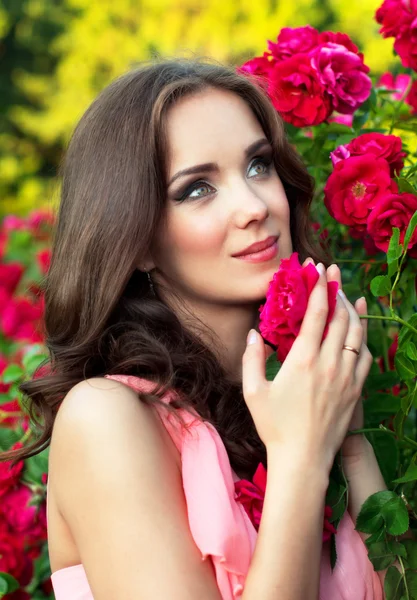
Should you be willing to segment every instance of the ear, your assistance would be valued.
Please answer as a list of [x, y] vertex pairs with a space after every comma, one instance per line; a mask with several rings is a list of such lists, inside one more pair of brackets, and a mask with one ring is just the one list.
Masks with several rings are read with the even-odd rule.
[[145, 272], [149, 272], [156, 267], [149, 253], [147, 256], [141, 259], [137, 265], [137, 267], [140, 271]]

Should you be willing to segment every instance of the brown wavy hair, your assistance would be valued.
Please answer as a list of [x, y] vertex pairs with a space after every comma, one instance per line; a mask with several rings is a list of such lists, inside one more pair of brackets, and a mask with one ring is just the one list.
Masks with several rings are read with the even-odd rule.
[[328, 259], [318, 244], [312, 241], [309, 211], [315, 183], [286, 137], [283, 123], [261, 85], [252, 77], [205, 59], [170, 59], [146, 63], [116, 79], [98, 95], [76, 126], [59, 172], [62, 177], [61, 198], [53, 237], [50, 269], [43, 284], [45, 306], [43, 327], [49, 356], [47, 376], [43, 364], [30, 380], [21, 383], [20, 388], [37, 437], [35, 442], [21, 449], [3, 453], [1, 458], [15, 461], [35, 455], [49, 445], [54, 421], [60, 403], [71, 388], [83, 379], [112, 374], [137, 375], [157, 383], [154, 394], [137, 394], [146, 403], [159, 402], [163, 393], [171, 388], [180, 392], [178, 401], [171, 406], [173, 411], [180, 406], [193, 407], [202, 418], [212, 423], [221, 436], [234, 471], [251, 476], [259, 462], [266, 462], [266, 453], [244, 401], [240, 382], [231, 381], [222, 367], [215, 350], [203, 343], [199, 335], [185, 328], [173, 310], [151, 293], [147, 277], [138, 268], [148, 251], [163, 216], [166, 199], [166, 171], [167, 149], [166, 118], [168, 109], [182, 98], [209, 88], [229, 91], [241, 97], [253, 111], [273, 149], [273, 160], [286, 192], [290, 207], [290, 223], [293, 246], [303, 260], [308, 256], [326, 263]]

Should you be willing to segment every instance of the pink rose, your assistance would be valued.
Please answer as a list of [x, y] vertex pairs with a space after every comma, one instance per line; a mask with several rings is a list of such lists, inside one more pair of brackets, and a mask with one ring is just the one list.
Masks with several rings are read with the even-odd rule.
[[379, 158], [372, 154], [361, 156], [353, 156], [339, 162], [335, 165], [334, 169], [327, 182], [324, 191], [324, 203], [330, 214], [340, 223], [364, 230], [366, 226], [366, 222], [369, 214], [381, 197], [397, 191], [397, 185], [391, 178], [389, 165], [385, 159]]
[[[392, 228], [397, 226], [400, 230], [400, 243], [403, 243], [406, 230], [412, 216], [417, 209], [417, 196], [409, 193], [398, 193], [384, 196], [378, 201], [369, 215], [367, 223], [367, 227], [368, 233], [372, 236], [376, 246], [386, 252], [388, 248], [390, 239], [392, 235]], [[417, 242], [417, 229], [411, 239], [408, 248], [411, 249]]]
[[237, 68], [237, 72], [256, 76], [259, 78], [267, 78], [272, 67], [273, 63], [269, 59], [266, 51], [263, 56], [254, 58], [249, 60], [239, 67]]
[[324, 514], [323, 529], [323, 542], [329, 541], [332, 534], [336, 534], [337, 532], [334, 526], [330, 523], [329, 519], [331, 518], [332, 514], [332, 509], [331, 507], [326, 505], [325, 508]]
[[32, 544], [40, 541], [46, 539], [46, 511], [45, 503], [41, 502], [39, 506], [29, 504], [34, 497], [31, 490], [25, 484], [20, 484], [7, 492], [2, 498], [1, 509], [2, 514], [10, 529], [25, 536], [27, 542]]
[[235, 491], [236, 495], [235, 499], [242, 504], [256, 530], [258, 530], [261, 518], [266, 488], [266, 483], [267, 471], [261, 462], [259, 464], [251, 482], [247, 480], [240, 480], [235, 483]]
[[412, 19], [412, 6], [410, 0], [385, 0], [381, 6], [376, 12], [375, 17], [377, 22], [382, 25], [381, 29], [379, 31], [383, 36], [385, 38], [398, 36], [408, 26]]
[[[241, 503], [254, 527], [258, 532], [261, 519], [267, 482], [267, 471], [261, 462], [259, 464], [251, 482], [247, 480], [240, 480], [235, 483], [235, 500]], [[332, 516], [332, 511], [331, 507], [326, 505], [324, 510], [323, 533], [323, 542], [328, 541], [332, 533], [337, 534], [336, 530], [328, 520]]]
[[334, 122], [339, 123], [348, 127], [352, 127], [353, 123], [353, 115], [343, 114], [338, 114], [336, 113], [329, 118], [329, 122]]
[[415, 16], [415, 17], [408, 27], [404, 28], [400, 34], [396, 39], [394, 45], [395, 50], [400, 57], [403, 66], [417, 71], [417, 10]]
[[345, 47], [349, 51], [362, 56], [359, 52], [358, 48], [353, 42], [347, 34], [339, 32], [333, 32], [328, 31], [320, 33], [319, 38], [319, 44], [324, 44], [328, 42], [341, 45]]
[[294, 55], [302, 53], [308, 53], [319, 44], [319, 33], [316, 29], [309, 25], [303, 27], [295, 28], [286, 27], [281, 29], [276, 43], [268, 41], [268, 47], [274, 59], [281, 61], [286, 59]]
[[392, 90], [396, 90], [392, 95], [393, 100], [401, 100], [404, 94], [408, 87], [411, 80], [411, 76], [404, 74], [400, 74], [395, 77], [395, 79], [393, 73], [387, 72], [380, 77], [376, 87], [383, 87]]
[[7, 292], [10, 296], [14, 294], [24, 272], [24, 268], [22, 264], [17, 262], [11, 262], [7, 263], [0, 263], [0, 284]]
[[[267, 292], [265, 304], [260, 307], [260, 316], [259, 329], [264, 339], [277, 347], [278, 360], [283, 363], [300, 331], [303, 319], [306, 312], [309, 297], [319, 277], [319, 273], [313, 264], [308, 264], [303, 267], [299, 264], [298, 253], [293, 253], [289, 259], [282, 259], [278, 270], [274, 275]], [[328, 293], [329, 311], [323, 338], [327, 335], [328, 326], [333, 316], [336, 304], [337, 282], [328, 282]]]
[[391, 176], [399, 175], [404, 165], [404, 158], [407, 154], [402, 151], [402, 141], [400, 137], [393, 135], [386, 135], [379, 133], [374, 132], [362, 134], [344, 146], [340, 146], [330, 155], [334, 166], [340, 159], [345, 159], [351, 156], [360, 156], [368, 154], [372, 154], [380, 158], [384, 158], [390, 166]]
[[270, 76], [268, 92], [275, 107], [284, 120], [298, 127], [316, 125], [326, 120], [332, 111], [330, 99], [311, 64], [310, 58], [304, 54], [299, 54], [275, 64], [274, 68], [270, 71]]
[[328, 42], [318, 47], [312, 55], [311, 62], [318, 73], [320, 81], [332, 98], [333, 108], [341, 114], [352, 114], [371, 94], [372, 83], [367, 74], [369, 69], [358, 54], [351, 52], [343, 45]]
[[[0, 497], [2, 498], [10, 489], [16, 485], [19, 480], [21, 474], [24, 466], [24, 462], [20, 459], [12, 468], [11, 461], [4, 461], [0, 462]], [[12, 449], [19, 449], [23, 447], [23, 446], [19, 441], [13, 445]]]

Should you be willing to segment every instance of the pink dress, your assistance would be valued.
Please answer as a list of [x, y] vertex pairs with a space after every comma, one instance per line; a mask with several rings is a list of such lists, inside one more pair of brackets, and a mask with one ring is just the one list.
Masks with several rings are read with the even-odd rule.
[[[225, 447], [216, 429], [185, 410], [180, 410], [188, 429], [180, 427], [168, 412], [158, 406], [158, 413], [181, 454], [183, 485], [187, 506], [190, 530], [203, 560], [210, 556], [213, 563], [218, 586], [223, 600], [233, 600], [241, 598], [246, 577], [257, 538], [257, 533], [241, 504], [235, 500], [234, 482], [238, 479], [232, 470]], [[354, 526], [350, 514], [346, 513], [338, 528], [336, 539], [338, 558], [335, 570], [331, 574], [328, 542], [323, 546], [320, 582], [320, 600], [382, 600], [383, 596], [380, 581], [367, 556], [366, 548]], [[83, 565], [79, 564], [52, 573], [52, 582], [56, 600], [94, 600]], [[151, 382], [138, 377], [119, 375], [105, 377], [119, 381], [138, 391], [151, 391], [155, 385]], [[175, 395], [170, 392], [164, 398], [168, 403]]]

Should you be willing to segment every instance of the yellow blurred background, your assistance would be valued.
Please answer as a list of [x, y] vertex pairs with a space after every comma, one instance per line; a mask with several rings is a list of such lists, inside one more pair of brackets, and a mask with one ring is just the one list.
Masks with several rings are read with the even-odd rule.
[[207, 56], [226, 63], [237, 65], [266, 51], [268, 39], [275, 41], [281, 28], [285, 26], [295, 27], [310, 24], [322, 30], [347, 32], [364, 53], [366, 62], [374, 78], [400, 62], [394, 60], [391, 39], [383, 40], [373, 16], [381, 0], [300, 0], [206, 0], [53, 0], [0, 0], [0, 49], [2, 64], [0, 76], [0, 102], [3, 122], [0, 131], [0, 217], [9, 213], [24, 215], [33, 208], [50, 205], [57, 184], [55, 174], [63, 152], [76, 122], [100, 90], [113, 79], [140, 61], [155, 56]]

